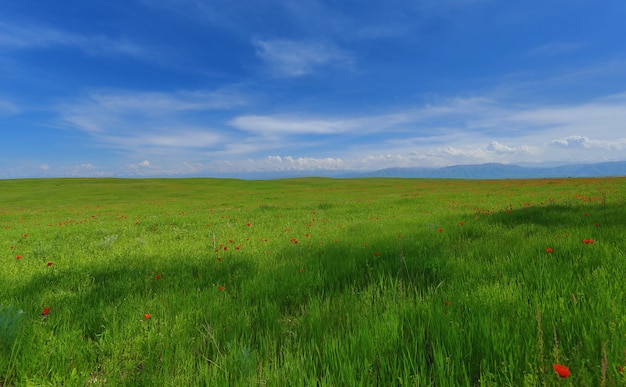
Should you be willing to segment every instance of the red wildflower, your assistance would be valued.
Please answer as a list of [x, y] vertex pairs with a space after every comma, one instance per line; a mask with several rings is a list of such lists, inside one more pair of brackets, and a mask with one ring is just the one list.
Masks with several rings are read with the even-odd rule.
[[152, 316], [148, 313], [145, 313], [144, 315], [144, 319], [150, 319], [151, 317]]
[[585, 244], [593, 244], [594, 242], [594, 240], [590, 239], [584, 239], [583, 242]]
[[22, 235], [25, 237], [27, 237], [29, 235], [25, 233], [25, 234]]
[[224, 291], [225, 289], [225, 285], [224, 287], [223, 285], [219, 287], [220, 292], [221, 291]]
[[437, 231], [441, 233], [443, 230], [442, 228], [438, 228], [438, 230]]
[[43, 309], [42, 314], [44, 316], [48, 315], [50, 311], [50, 309], [51, 308], [47, 307]]
[[161, 277], [160, 273], [159, 275], [158, 273], [156, 276], [155, 274], [155, 279], [160, 279]]
[[446, 300], [445, 303], [446, 306], [449, 306], [453, 304], [451, 302]]
[[464, 222], [461, 221], [459, 224], [461, 225], [459, 226], [464, 226]]
[[621, 366], [617, 366], [617, 371], [620, 373], [624, 373], [624, 368]]
[[566, 366], [559, 364], [553, 364], [553, 368], [561, 378], [567, 378], [571, 375], [570, 371]]
[[300, 270], [301, 273], [304, 273], [305, 271], [304, 267], [303, 269], [302, 267]]
[[53, 262], [49, 261], [48, 260], [47, 265], [48, 267], [53, 265]]
[[374, 252], [374, 256], [377, 257], [379, 256], [379, 254], [376, 250], [376, 252]]
[[18, 259], [18, 260], [22, 258], [22, 255], [18, 255], [17, 254], [16, 259]]
[[553, 251], [553, 249], [549, 247], [547, 248], [546, 249], [547, 254], [548, 253], [552, 253]]

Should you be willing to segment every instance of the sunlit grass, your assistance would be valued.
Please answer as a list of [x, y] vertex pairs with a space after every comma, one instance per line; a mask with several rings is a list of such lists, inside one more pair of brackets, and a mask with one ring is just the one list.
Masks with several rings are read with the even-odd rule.
[[[315, 179], [256, 181], [197, 179], [165, 180], [68, 179], [0, 181], [0, 385], [347, 385], [620, 385], [626, 383], [626, 301], [622, 283], [626, 273], [626, 206], [626, 179], [497, 180], [493, 181], [370, 179], [339, 180]], [[572, 376], [562, 380], [551, 365], [566, 365]]]

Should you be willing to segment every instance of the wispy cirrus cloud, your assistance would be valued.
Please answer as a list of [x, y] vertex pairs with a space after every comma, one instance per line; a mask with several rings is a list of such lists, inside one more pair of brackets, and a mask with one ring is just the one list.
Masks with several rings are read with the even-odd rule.
[[169, 93], [115, 91], [103, 91], [93, 92], [76, 101], [57, 106], [61, 122], [60, 126], [67, 129], [78, 130], [90, 135], [99, 146], [128, 151], [134, 153], [182, 153], [190, 149], [212, 148], [223, 145], [226, 139], [232, 136], [206, 119], [220, 112], [245, 105], [249, 98], [235, 90], [227, 89], [220, 89], [212, 91], [201, 90], [195, 91], [182, 91]]
[[352, 60], [351, 56], [331, 43], [324, 43], [317, 41], [301, 41], [281, 39], [275, 39], [265, 40], [257, 39], [252, 42], [256, 48], [256, 54], [265, 65], [267, 70], [272, 76], [281, 77], [298, 77], [311, 74], [321, 68], [333, 66], [348, 68], [351, 66]]
[[94, 35], [85, 35], [75, 33], [40, 23], [12, 23], [0, 21], [0, 47], [10, 50], [28, 50], [52, 47], [73, 47], [91, 55], [122, 55], [139, 59], [154, 59], [155, 53], [127, 39], [114, 39], [102, 34]]
[[573, 53], [581, 49], [585, 46], [585, 42], [566, 42], [558, 41], [554, 42], [548, 43], [534, 47], [527, 51], [527, 54], [533, 56], [548, 56], [568, 54]]
[[337, 134], [357, 129], [358, 127], [358, 121], [346, 118], [335, 119], [329, 118], [311, 118], [287, 116], [272, 116], [250, 115], [244, 115], [233, 119], [228, 123], [232, 126], [250, 133], [260, 134], [265, 136], [284, 135], [328, 134]]
[[19, 112], [20, 110], [17, 105], [12, 102], [8, 100], [0, 99], [0, 116], [7, 116], [15, 114]]

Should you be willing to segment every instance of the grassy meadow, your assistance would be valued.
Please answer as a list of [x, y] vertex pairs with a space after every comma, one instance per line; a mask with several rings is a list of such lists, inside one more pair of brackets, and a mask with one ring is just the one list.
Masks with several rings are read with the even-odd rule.
[[[359, 386], [626, 386], [626, 178], [475, 181], [459, 180], [306, 178], [269, 181], [214, 179], [50, 179], [0, 181], [0, 386], [152, 386]], [[572, 374], [563, 379], [552, 366], [564, 365]]]

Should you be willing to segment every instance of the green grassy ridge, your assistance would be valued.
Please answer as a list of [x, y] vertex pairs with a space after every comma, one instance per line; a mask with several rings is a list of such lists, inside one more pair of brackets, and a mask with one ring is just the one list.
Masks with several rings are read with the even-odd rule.
[[[158, 182], [138, 180], [132, 191], [114, 180], [120, 198], [101, 205], [81, 199], [90, 191], [79, 181], [69, 180], [66, 192], [74, 192], [85, 207], [66, 207], [72, 198], [38, 213], [27, 206], [30, 197], [1, 208], [4, 228], [0, 302], [24, 308], [29, 329], [20, 331], [19, 348], [1, 359], [9, 369], [6, 380], [61, 381], [66, 385], [106, 380], [110, 384], [206, 383], [217, 384], [344, 384], [482, 385], [558, 383], [550, 366], [557, 358], [575, 370], [572, 382], [599, 384], [603, 376], [597, 372], [604, 347], [611, 366], [604, 378], [617, 383], [624, 380], [615, 368], [624, 362], [624, 295], [619, 280], [625, 274], [623, 232], [619, 225], [624, 216], [622, 180], [468, 182], [460, 181], [298, 179], [273, 182], [223, 181], [221, 196], [200, 195], [216, 187], [215, 181], [160, 181], [150, 200], [126, 199], [129, 192], [142, 192]], [[50, 352], [41, 361], [30, 355], [44, 347]], [[193, 193], [175, 199], [181, 184]], [[608, 200], [589, 200], [601, 188]], [[53, 305], [50, 316], [40, 317], [44, 305]], [[13, 257], [17, 249], [25, 257], [18, 261]], [[586, 246], [581, 239], [593, 239], [598, 242]], [[143, 313], [151, 313], [151, 320], [142, 320]]]

